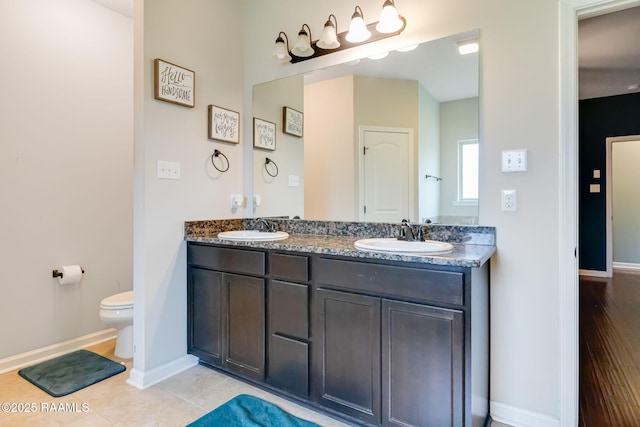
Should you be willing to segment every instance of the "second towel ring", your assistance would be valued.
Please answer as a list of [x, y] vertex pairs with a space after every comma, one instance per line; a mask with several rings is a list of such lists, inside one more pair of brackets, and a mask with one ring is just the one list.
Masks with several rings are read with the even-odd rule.
[[[224, 173], [225, 172], [229, 170], [229, 166], [230, 166], [228, 159], [224, 154], [217, 149], [215, 149], [215, 150], [211, 157], [211, 161], [214, 168], [219, 171]], [[215, 163], [214, 158], [221, 157], [219, 156], [223, 157], [226, 162], [226, 166], [227, 165], [225, 169], [221, 169], [217, 167]]]
[[[265, 161], [264, 168], [268, 175], [272, 177], [276, 177], [277, 176], [279, 172], [277, 164], [274, 161], [267, 157]], [[275, 174], [270, 171], [268, 167], [269, 164], [272, 164], [275, 168]]]

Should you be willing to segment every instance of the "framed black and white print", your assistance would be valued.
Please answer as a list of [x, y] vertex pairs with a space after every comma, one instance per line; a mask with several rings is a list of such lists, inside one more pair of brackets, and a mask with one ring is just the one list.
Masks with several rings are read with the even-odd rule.
[[155, 99], [191, 108], [195, 107], [195, 72], [158, 58], [154, 60], [154, 97]]
[[237, 112], [213, 105], [208, 105], [208, 137], [209, 139], [238, 144], [239, 142], [239, 126], [240, 114]]
[[254, 148], [259, 148], [274, 151], [276, 148], [276, 127], [275, 123], [254, 117], [253, 122], [254, 126], [253, 137], [253, 144]]
[[303, 137], [303, 113], [289, 107], [285, 106], [283, 109], [283, 132], [287, 134], [293, 135], [299, 137]]

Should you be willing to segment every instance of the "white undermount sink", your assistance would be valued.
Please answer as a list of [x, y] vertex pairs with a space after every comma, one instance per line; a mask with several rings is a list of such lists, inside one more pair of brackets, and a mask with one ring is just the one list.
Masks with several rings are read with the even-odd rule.
[[218, 238], [222, 240], [245, 241], [272, 241], [283, 240], [289, 237], [288, 233], [282, 231], [270, 232], [265, 232], [257, 230], [235, 230], [231, 231], [226, 231], [218, 234]]
[[453, 246], [449, 243], [431, 240], [421, 241], [405, 241], [394, 238], [371, 238], [367, 239], [362, 239], [355, 242], [355, 247], [360, 250], [391, 253], [414, 254], [441, 254], [449, 252], [453, 250]]

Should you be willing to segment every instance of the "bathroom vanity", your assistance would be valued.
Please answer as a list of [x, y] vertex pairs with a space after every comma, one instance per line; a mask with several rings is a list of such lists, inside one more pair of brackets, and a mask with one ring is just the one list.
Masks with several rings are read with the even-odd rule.
[[292, 234], [288, 239], [276, 242], [232, 242], [187, 232], [188, 290], [188, 351], [199, 357], [201, 363], [230, 373], [311, 407], [359, 424], [393, 426], [482, 426], [488, 415], [489, 321], [488, 260], [495, 250], [494, 244], [454, 244], [455, 250], [449, 254], [434, 256], [399, 255], [359, 251], [354, 248], [355, 236]]

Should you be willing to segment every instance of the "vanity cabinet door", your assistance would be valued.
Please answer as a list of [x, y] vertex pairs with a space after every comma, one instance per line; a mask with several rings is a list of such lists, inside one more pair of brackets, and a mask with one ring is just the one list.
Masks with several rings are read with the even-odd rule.
[[232, 274], [222, 274], [227, 294], [227, 317], [225, 358], [224, 363], [228, 369], [244, 376], [260, 380], [264, 379], [265, 351], [265, 279]]
[[382, 413], [383, 425], [392, 426], [460, 426], [464, 424], [464, 314], [460, 311], [394, 301], [382, 300]]
[[188, 281], [188, 352], [197, 356], [205, 363], [216, 365], [222, 365], [222, 352], [224, 311], [223, 304], [225, 291], [222, 279], [223, 273], [194, 267], [190, 267]]
[[317, 361], [314, 365], [314, 400], [321, 404], [375, 425], [380, 423], [380, 299], [341, 292], [318, 289], [316, 295], [317, 334], [314, 338]]

